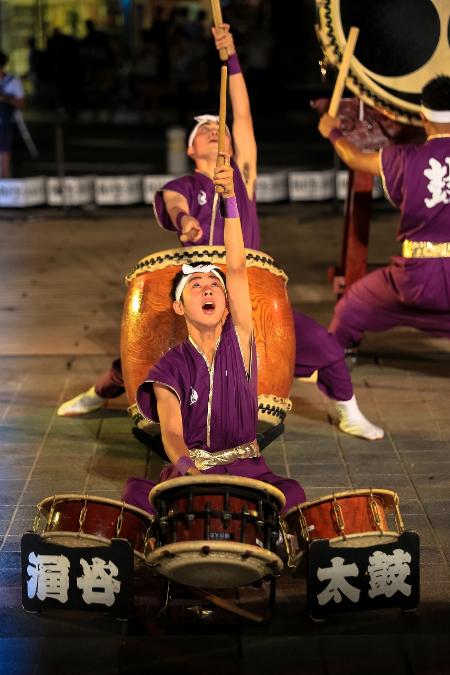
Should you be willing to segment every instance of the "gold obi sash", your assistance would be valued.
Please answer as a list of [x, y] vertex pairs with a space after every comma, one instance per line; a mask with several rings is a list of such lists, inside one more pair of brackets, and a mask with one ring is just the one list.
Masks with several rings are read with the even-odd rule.
[[404, 240], [402, 247], [402, 256], [406, 258], [439, 258], [450, 257], [450, 242], [435, 243], [424, 241], [420, 242], [418, 241]]
[[195, 449], [189, 450], [189, 454], [197, 469], [201, 471], [212, 468], [215, 466], [229, 464], [238, 459], [256, 458], [261, 455], [256, 439], [249, 443], [240, 445], [236, 447], [217, 452], [211, 452], [201, 449]]

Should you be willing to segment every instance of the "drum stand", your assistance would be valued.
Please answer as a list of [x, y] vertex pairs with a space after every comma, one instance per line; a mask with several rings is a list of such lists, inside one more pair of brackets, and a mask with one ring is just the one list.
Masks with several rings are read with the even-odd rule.
[[[157, 623], [171, 630], [186, 627], [195, 628], [201, 631], [221, 632], [225, 628], [230, 628], [233, 633], [243, 625], [243, 619], [254, 623], [263, 624], [270, 620], [276, 597], [276, 576], [271, 576], [267, 581], [269, 587], [264, 600], [265, 604], [262, 616], [250, 611], [237, 604], [241, 598], [242, 591], [247, 587], [230, 589], [230, 594], [234, 594], [234, 600], [228, 597], [219, 596], [208, 589], [196, 588], [179, 584], [167, 578], [165, 601], [157, 616]], [[259, 588], [256, 583], [252, 588]], [[238, 650], [241, 656], [241, 645]], [[261, 588], [264, 582], [260, 583]]]

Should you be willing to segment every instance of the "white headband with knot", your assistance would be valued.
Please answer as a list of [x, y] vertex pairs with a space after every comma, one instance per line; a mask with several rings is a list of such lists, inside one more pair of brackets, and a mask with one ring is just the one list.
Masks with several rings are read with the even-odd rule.
[[[219, 123], [219, 116], [215, 115], [207, 114], [194, 117], [194, 119], [197, 123], [191, 132], [188, 139], [188, 148], [192, 146], [193, 142], [198, 131], [200, 127], [210, 122]], [[226, 129], [229, 135], [231, 133], [226, 125]]]
[[178, 284], [175, 291], [175, 300], [179, 301], [187, 283], [194, 273], [212, 273], [220, 282], [225, 292], [226, 291], [224, 282], [219, 272], [220, 268], [217, 266], [212, 264], [208, 264], [193, 266], [187, 264], [183, 264], [182, 269], [183, 275]]
[[421, 110], [426, 119], [432, 122], [441, 123], [450, 123], [450, 110], [437, 110], [428, 108], [422, 104], [421, 106]]

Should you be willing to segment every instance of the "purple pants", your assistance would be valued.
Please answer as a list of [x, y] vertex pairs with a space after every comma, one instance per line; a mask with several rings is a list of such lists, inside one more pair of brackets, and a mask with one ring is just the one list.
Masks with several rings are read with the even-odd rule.
[[398, 326], [406, 326], [429, 332], [438, 336], [450, 337], [450, 258], [424, 259], [408, 259], [401, 257], [392, 257], [390, 265], [369, 274], [352, 285], [338, 302], [329, 328], [343, 348], [350, 347], [359, 343], [365, 331], [380, 332]]
[[[354, 394], [350, 375], [345, 362], [343, 350], [334, 337], [325, 328], [309, 317], [298, 312], [293, 311], [296, 340], [296, 354], [295, 377], [309, 377], [314, 371], [318, 370], [318, 387], [331, 399], [342, 401], [350, 400]], [[116, 359], [108, 370], [103, 373], [95, 384], [95, 390], [98, 395], [104, 398], [115, 398], [125, 392], [120, 359]]]
[[[202, 475], [208, 474], [221, 475], [232, 475], [259, 480], [273, 485], [283, 493], [286, 499], [286, 504], [282, 512], [284, 512], [306, 500], [305, 493], [302, 487], [296, 480], [274, 474], [263, 458], [258, 458], [238, 460], [225, 466], [219, 466], [203, 471]], [[150, 491], [157, 483], [142, 478], [132, 477], [127, 480], [123, 489], [122, 498], [125, 502], [155, 515], [155, 511], [149, 501], [148, 496]], [[163, 466], [158, 483], [182, 476], [173, 464]]]

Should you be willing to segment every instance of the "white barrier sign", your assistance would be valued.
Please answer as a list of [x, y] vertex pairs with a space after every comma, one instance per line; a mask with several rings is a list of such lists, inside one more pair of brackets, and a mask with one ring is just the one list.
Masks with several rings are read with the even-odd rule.
[[173, 175], [149, 175], [143, 177], [143, 199], [146, 204], [152, 204], [154, 200], [155, 193], [160, 189], [168, 182], [174, 179], [176, 177]]
[[[338, 199], [343, 200], [347, 199], [348, 178], [349, 174], [347, 170], [342, 170], [337, 173], [336, 180], [336, 185], [337, 195]], [[372, 194], [372, 198], [375, 199], [379, 198], [383, 196], [383, 191], [381, 182], [381, 178], [379, 176], [375, 176], [374, 178]]]
[[134, 204], [142, 202], [142, 176], [138, 175], [130, 176], [115, 176], [97, 177], [95, 180], [95, 200], [98, 205], [125, 205]]
[[288, 174], [289, 194], [290, 201], [319, 201], [329, 199], [334, 196], [335, 189], [334, 182], [334, 173], [331, 169], [324, 171], [299, 171], [291, 172]]
[[93, 203], [94, 199], [94, 177], [90, 176], [70, 177], [68, 176], [61, 179], [54, 177], [47, 178], [47, 201], [50, 206], [58, 206], [62, 205], [69, 206], [79, 206]]
[[289, 195], [288, 184], [288, 174], [284, 171], [278, 171], [280, 172], [268, 173], [263, 173], [258, 175], [256, 185], [256, 201], [260, 203], [267, 203], [287, 200]]
[[35, 206], [45, 204], [46, 200], [45, 185], [45, 177], [36, 177], [20, 179], [0, 179], [0, 207], [22, 207]]

